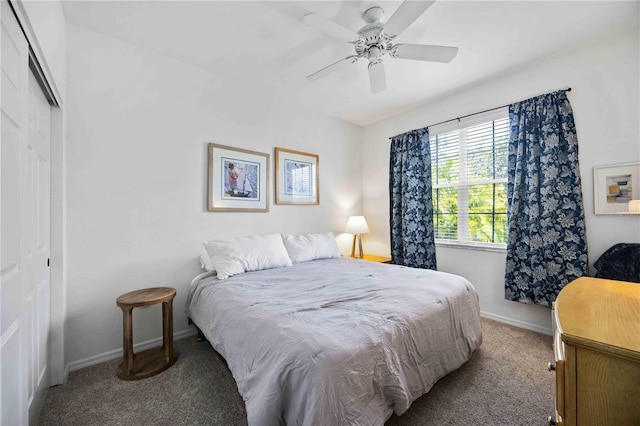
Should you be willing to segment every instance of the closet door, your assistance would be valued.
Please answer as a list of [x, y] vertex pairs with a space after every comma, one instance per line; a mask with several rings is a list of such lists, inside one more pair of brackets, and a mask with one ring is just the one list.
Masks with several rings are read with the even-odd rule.
[[21, 232], [25, 233], [27, 282], [27, 300], [23, 314], [30, 325], [30, 341], [25, 343], [25, 350], [29, 360], [28, 395], [30, 424], [37, 419], [42, 408], [50, 382], [49, 363], [50, 307], [50, 271], [49, 267], [50, 247], [50, 166], [51, 108], [32, 72], [28, 72], [29, 77], [28, 90], [28, 126], [25, 159], [22, 164], [25, 173], [22, 191], [26, 199], [24, 205], [25, 211], [21, 216], [23, 222]]
[[48, 348], [50, 313], [50, 281], [49, 276], [50, 234], [50, 108], [29, 68], [28, 44], [7, 1], [2, 0], [0, 12], [1, 30], [0, 40], [1, 46], [1, 94], [0, 111], [1, 115], [0, 186], [0, 241], [0, 424], [16, 424], [25, 425], [36, 421], [48, 387]]
[[21, 185], [23, 178], [22, 160], [28, 117], [28, 44], [7, 1], [2, 1], [0, 13], [1, 27], [1, 57], [0, 61], [1, 75], [1, 113], [0, 188], [1, 194], [0, 223], [0, 265], [0, 357], [1, 367], [0, 374], [1, 424], [18, 424], [23, 425], [28, 423], [28, 363], [24, 348], [30, 337], [29, 325], [24, 323], [23, 311], [26, 304], [26, 288], [25, 253], [21, 228], [21, 204], [24, 198], [21, 194]]

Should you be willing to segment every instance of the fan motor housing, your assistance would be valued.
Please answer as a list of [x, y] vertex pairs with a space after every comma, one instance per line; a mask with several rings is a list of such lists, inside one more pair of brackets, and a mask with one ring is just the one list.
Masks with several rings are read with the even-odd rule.
[[383, 29], [383, 25], [379, 23], [371, 23], [373, 24], [368, 24], [364, 26], [358, 31], [358, 35], [363, 38], [366, 44], [370, 45], [378, 43], [380, 39], [380, 35]]
[[387, 51], [391, 49], [391, 40], [386, 37], [383, 32], [383, 25], [379, 23], [372, 23], [364, 26], [358, 31], [359, 39], [354, 44], [355, 51], [358, 56], [369, 56], [368, 50], [375, 47], [381, 51], [379, 56], [383, 55]]
[[[367, 57], [371, 60], [373, 58], [378, 58], [385, 54], [392, 47], [390, 39], [384, 35], [384, 25], [382, 22], [384, 15], [384, 10], [380, 7], [376, 6], [368, 9], [363, 13], [363, 18], [366, 24], [358, 30], [359, 39], [355, 43], [355, 50], [357, 55], [361, 57]], [[373, 52], [370, 50], [375, 47]]]

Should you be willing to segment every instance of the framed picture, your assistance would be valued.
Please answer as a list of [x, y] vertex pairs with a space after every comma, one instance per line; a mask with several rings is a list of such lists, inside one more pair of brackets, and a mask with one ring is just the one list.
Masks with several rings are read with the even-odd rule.
[[598, 166], [594, 167], [594, 185], [595, 215], [617, 215], [640, 214], [640, 162], [634, 163], [630, 163], [606, 166]]
[[275, 199], [276, 204], [303, 205], [319, 205], [319, 156], [312, 154], [280, 148], [275, 148], [276, 194]]
[[269, 164], [269, 154], [263, 153], [210, 143], [208, 147], [208, 210], [228, 212], [233, 211], [258, 212], [268, 212], [269, 208], [268, 194]]

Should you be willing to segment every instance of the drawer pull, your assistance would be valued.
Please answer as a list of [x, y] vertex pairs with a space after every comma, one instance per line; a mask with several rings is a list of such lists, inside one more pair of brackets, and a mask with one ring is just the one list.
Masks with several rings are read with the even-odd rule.
[[556, 370], [556, 366], [550, 362], [547, 365], [548, 372], [549, 371], [554, 371]]

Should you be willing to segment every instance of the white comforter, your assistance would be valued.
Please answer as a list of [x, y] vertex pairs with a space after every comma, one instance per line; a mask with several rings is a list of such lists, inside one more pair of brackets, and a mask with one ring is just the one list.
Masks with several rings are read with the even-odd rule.
[[438, 379], [462, 365], [482, 341], [477, 292], [468, 281], [452, 274], [349, 259], [328, 259], [296, 264], [292, 267], [246, 273], [223, 280], [209, 278], [192, 286], [187, 305], [187, 313], [205, 335], [214, 348], [225, 358], [245, 401], [249, 425], [382, 425], [394, 412], [399, 415], [405, 412], [413, 401], [428, 391]]

